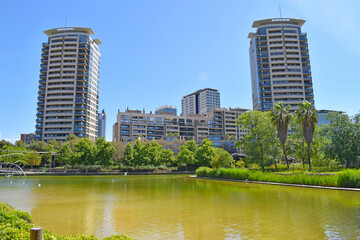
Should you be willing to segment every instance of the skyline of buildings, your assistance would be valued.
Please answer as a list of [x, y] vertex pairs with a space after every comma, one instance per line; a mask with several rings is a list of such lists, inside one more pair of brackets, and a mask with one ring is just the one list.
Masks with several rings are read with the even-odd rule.
[[[88, 36], [95, 33], [89, 28], [69, 28], [50, 29], [44, 32], [49, 38], [47, 43], [43, 43], [40, 74], [38, 103], [36, 124], [35, 139], [46, 141], [52, 139], [63, 140], [70, 134], [74, 134], [79, 137], [88, 137], [92, 140], [106, 135], [106, 117], [100, 113], [94, 118], [94, 110], [98, 110], [99, 97], [100, 55], [97, 45], [102, 44], [98, 38], [93, 40]], [[256, 33], [249, 33], [250, 43], [249, 52], [250, 56], [253, 109], [263, 111], [270, 110], [274, 103], [282, 101], [286, 105], [290, 105], [293, 111], [298, 103], [304, 100], [310, 101], [314, 105], [314, 100], [310, 67], [309, 52], [306, 33], [301, 32], [301, 27], [305, 22], [305, 20], [290, 18], [273, 18], [255, 21], [252, 27], [257, 28]], [[220, 107], [220, 90], [209, 88], [204, 88], [182, 97], [182, 109], [181, 116], [205, 115]], [[164, 105], [155, 110], [155, 114], [168, 114], [177, 116], [176, 107]], [[102, 116], [105, 120], [101, 121]]]
[[99, 98], [100, 58], [98, 45], [101, 44], [101, 40], [89, 38], [94, 34], [91, 28], [69, 27], [65, 28], [56, 28], [43, 31], [48, 37], [48, 41], [42, 44], [42, 48], [38, 97], [35, 140], [46, 141], [53, 139], [64, 141], [69, 134], [73, 134], [79, 137], [87, 137], [90, 139], [96, 139], [98, 133], [97, 129]]
[[249, 54], [250, 58], [251, 80], [253, 110], [264, 111], [270, 110], [275, 103], [283, 102], [285, 106], [290, 106], [290, 110], [294, 111], [299, 103], [305, 100], [311, 102], [315, 107], [308, 44], [307, 37], [307, 33], [301, 31], [302, 26], [305, 22], [305, 20], [290, 18], [273, 18], [254, 21], [252, 27], [256, 28], [256, 32], [250, 32], [248, 36], [250, 40]]

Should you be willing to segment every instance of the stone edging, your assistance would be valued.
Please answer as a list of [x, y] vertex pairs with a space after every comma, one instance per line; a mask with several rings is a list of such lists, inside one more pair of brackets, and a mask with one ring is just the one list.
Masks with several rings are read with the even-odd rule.
[[352, 188], [332, 187], [321, 186], [311, 185], [307, 185], [293, 184], [283, 183], [269, 182], [253, 181], [241, 180], [231, 179], [219, 178], [203, 177], [199, 177], [196, 175], [191, 175], [188, 177], [195, 178], [203, 179], [216, 180], [226, 181], [237, 182], [252, 183], [259, 184], [278, 185], [283, 186], [302, 187], [308, 188], [323, 189], [334, 190], [351, 191], [360, 192], [360, 188]]

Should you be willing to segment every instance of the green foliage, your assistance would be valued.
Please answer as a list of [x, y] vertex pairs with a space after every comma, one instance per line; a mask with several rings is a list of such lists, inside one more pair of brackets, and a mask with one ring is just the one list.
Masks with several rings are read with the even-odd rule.
[[[0, 202], [0, 240], [26, 240], [30, 239], [30, 228], [36, 226], [32, 222], [31, 216], [27, 213], [22, 211], [16, 210], [12, 207], [6, 203]], [[46, 240], [54, 239], [61, 240], [99, 240], [96, 238], [92, 235], [87, 235], [83, 234], [67, 236], [61, 236], [53, 233], [45, 229], [43, 233], [43, 238]], [[132, 239], [124, 235], [116, 235], [109, 237], [103, 239], [105, 240], [130, 240]]]
[[360, 188], [360, 170], [353, 170], [347, 169], [349, 170], [345, 170], [339, 173], [338, 180], [338, 186], [356, 188]]
[[232, 167], [234, 163], [234, 159], [233, 158], [228, 152], [221, 148], [217, 148], [216, 150], [215, 148], [215, 155], [212, 157], [211, 162], [211, 167], [216, 169], [221, 168], [230, 168]]
[[130, 142], [126, 145], [126, 146], [124, 154], [124, 157], [123, 164], [127, 166], [133, 166], [134, 164], [134, 150]]
[[[338, 181], [340, 175], [320, 175], [303, 173], [297, 174], [287, 174], [271, 173], [246, 169], [226, 169], [222, 168], [218, 169], [200, 168], [196, 170], [197, 175], [203, 177], [213, 177], [230, 179], [254, 181], [269, 182], [285, 183], [292, 184], [309, 185], [341, 187], [350, 187]], [[350, 179], [355, 179], [355, 182], [359, 183], [360, 175], [360, 170], [356, 173], [352, 173], [352, 178]]]
[[211, 146], [214, 144], [208, 139], [204, 139], [199, 147], [196, 152], [196, 161], [198, 166], [205, 166], [209, 167], [212, 159], [215, 155], [215, 148]]
[[359, 117], [360, 115], [356, 115], [355, 117], [351, 118], [344, 114], [336, 113], [329, 113], [328, 117], [330, 120], [330, 125], [322, 125], [321, 131], [322, 135], [329, 139], [329, 143], [325, 147], [325, 153], [327, 157], [331, 159], [335, 159], [338, 163], [347, 166], [345, 167], [356, 166], [360, 166], [360, 128]]
[[123, 143], [119, 141], [120, 142], [113, 142], [111, 143], [114, 148], [114, 152], [112, 158], [113, 158], [115, 163], [116, 163], [120, 166], [124, 159], [125, 147]]
[[269, 154], [269, 149], [275, 141], [274, 138], [275, 138], [274, 131], [275, 133], [274, 127], [271, 122], [269, 112], [250, 111], [240, 115], [239, 119], [237, 119], [237, 124], [248, 131], [241, 141], [237, 142], [235, 146], [242, 148], [247, 156], [245, 160], [247, 164], [254, 163], [258, 163], [263, 169], [267, 166], [271, 165], [271, 160]]
[[31, 154], [27, 154], [26, 164], [31, 166], [31, 167], [35, 166], [39, 166], [41, 163], [41, 157], [39, 153], [29, 153]]
[[96, 149], [93, 143], [87, 138], [83, 138], [73, 146], [76, 148], [71, 158], [71, 163], [72, 165], [76, 164], [93, 165], [95, 164], [96, 156]]
[[311, 157], [310, 147], [313, 140], [313, 137], [316, 126], [318, 119], [317, 110], [312, 106], [310, 102], [305, 101], [301, 103], [300, 103], [296, 112], [296, 120], [298, 124], [302, 127], [302, 131], [305, 141], [307, 144], [308, 161], [309, 167], [310, 172], [311, 170], [311, 160], [310, 155]]
[[106, 141], [105, 138], [97, 138], [95, 144], [96, 145], [95, 156], [96, 160], [96, 164], [102, 165], [106, 167], [111, 165], [112, 163], [112, 158], [115, 151], [115, 149], [111, 144], [111, 143]]
[[187, 166], [195, 166], [195, 153], [191, 151], [184, 145], [182, 147], [181, 145], [181, 150], [179, 154], [178, 155], [177, 159], [179, 163], [184, 165]]
[[69, 143], [67, 143], [63, 145], [63, 146], [59, 151], [57, 156], [56, 157], [57, 162], [62, 165], [70, 163], [72, 154], [73, 154], [71, 149], [69, 145]]

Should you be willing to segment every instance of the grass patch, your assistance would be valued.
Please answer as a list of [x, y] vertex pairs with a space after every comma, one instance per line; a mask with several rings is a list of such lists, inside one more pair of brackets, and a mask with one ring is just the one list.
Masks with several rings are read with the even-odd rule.
[[[30, 239], [30, 228], [35, 226], [32, 222], [32, 217], [27, 213], [23, 211], [16, 210], [11, 206], [5, 203], [0, 202], [0, 240], [26, 240]], [[92, 235], [85, 235], [83, 234], [67, 236], [62, 236], [55, 234], [50, 231], [44, 229], [43, 235], [43, 239], [46, 240], [54, 239], [59, 240], [99, 240]], [[103, 239], [105, 240], [130, 240], [132, 239], [124, 235], [116, 235], [109, 237]]]
[[201, 177], [212, 177], [230, 179], [240, 180], [257, 181], [267, 182], [286, 183], [290, 184], [311, 185], [321, 186], [338, 187], [349, 187], [360, 188], [360, 170], [346, 170], [341, 172], [337, 174], [320, 174], [298, 173], [293, 174], [281, 173], [277, 173], [257, 171], [246, 169], [227, 169], [223, 168], [217, 169], [213, 169], [203, 167], [196, 169], [196, 174]]

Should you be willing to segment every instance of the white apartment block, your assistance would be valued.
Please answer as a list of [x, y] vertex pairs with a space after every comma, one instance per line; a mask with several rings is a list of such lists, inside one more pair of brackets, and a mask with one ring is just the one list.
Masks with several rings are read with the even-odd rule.
[[51, 29], [43, 32], [48, 36], [48, 41], [42, 45], [42, 52], [37, 109], [36, 130], [36, 140], [47, 141], [52, 139], [64, 141], [69, 134], [73, 134], [79, 137], [87, 137], [91, 139], [96, 139], [98, 132], [98, 115], [99, 93], [100, 65], [100, 55], [98, 46], [102, 42], [98, 39], [93, 39], [88, 36], [95, 33], [89, 28], [69, 27], [67, 28]]

